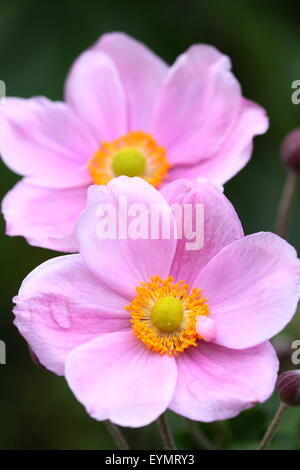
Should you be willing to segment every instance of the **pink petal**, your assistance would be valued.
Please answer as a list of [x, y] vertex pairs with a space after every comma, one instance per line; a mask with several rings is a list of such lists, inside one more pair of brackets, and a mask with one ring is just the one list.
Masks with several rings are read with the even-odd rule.
[[109, 419], [114, 423], [124, 426], [136, 427], [145, 426], [153, 421], [166, 410], [173, 394], [176, 382], [177, 372], [174, 358], [152, 352], [129, 331], [107, 334], [73, 350], [68, 357], [66, 365], [66, 376], [68, 383], [76, 397], [85, 407], [87, 411], [94, 419], [101, 420]]
[[7, 98], [0, 110], [0, 149], [4, 162], [15, 172], [28, 177], [28, 181], [33, 184], [61, 188], [79, 186], [90, 183], [90, 176], [85, 164], [97, 149], [96, 143], [71, 109], [62, 102], [52, 102], [44, 98], [21, 99], [15, 98]]
[[246, 165], [251, 156], [253, 145], [252, 141], [255, 135], [263, 134], [268, 128], [268, 119], [264, 110], [256, 104], [244, 99], [238, 120], [235, 127], [225, 141], [211, 158], [198, 163], [195, 165], [188, 165], [175, 166], [170, 170], [168, 181], [171, 181], [181, 177], [189, 179], [194, 179], [199, 176], [202, 176], [212, 180], [216, 183], [223, 184], [231, 178]]
[[242, 411], [267, 400], [272, 393], [277, 379], [278, 361], [276, 354], [271, 344], [267, 342], [253, 348], [236, 351], [208, 343], [201, 342], [197, 348], [190, 348], [187, 352], [180, 355], [176, 361], [178, 369], [178, 379], [174, 395], [169, 408], [175, 412], [196, 421], [209, 422], [231, 418], [237, 415]]
[[31, 245], [38, 246], [64, 252], [74, 252], [78, 251], [78, 244], [73, 232], [76, 222], [81, 210], [85, 207], [87, 191], [87, 187], [64, 189], [53, 189], [34, 186], [28, 183], [26, 178], [18, 183], [12, 190], [7, 193], [2, 203], [2, 211], [6, 221], [6, 233], [11, 236], [24, 236]]
[[18, 295], [15, 299], [16, 305], [14, 309], [15, 318], [15, 324], [43, 365], [52, 371], [60, 375], [64, 374], [65, 361], [67, 356], [72, 349], [91, 340], [105, 333], [119, 330], [130, 327], [128, 314], [124, 309], [127, 301], [102, 283], [86, 268], [79, 255], [66, 255], [49, 260], [41, 265], [29, 274], [23, 282]]
[[[204, 246], [199, 249], [188, 249], [187, 243], [195, 243], [196, 239], [188, 240], [186, 236], [178, 240], [176, 253], [171, 269], [171, 273], [178, 280], [184, 280], [192, 285], [202, 268], [223, 248], [230, 243], [243, 237], [243, 231], [238, 217], [233, 207], [229, 201], [220, 190], [207, 180], [199, 178], [197, 181], [190, 182], [182, 179], [165, 186], [161, 191], [171, 207], [174, 204], [179, 204], [182, 209], [182, 226], [184, 226], [184, 219], [193, 226], [193, 230], [196, 231], [200, 242], [200, 234], [204, 229]], [[200, 221], [200, 215], [197, 216], [197, 205], [204, 205], [204, 223], [196, 227], [196, 220]], [[189, 221], [189, 213], [187, 209], [184, 205], [191, 205], [192, 209], [192, 217]]]
[[161, 96], [153, 126], [153, 132], [161, 146], [165, 146], [168, 150], [169, 161], [173, 164], [195, 163], [208, 158], [217, 150], [229, 134], [235, 124], [241, 105], [241, 96], [240, 85], [230, 70], [231, 66], [229, 59], [213, 47], [205, 45], [194, 45], [188, 51], [180, 56], [170, 70], [168, 78], [162, 91]]
[[217, 329], [215, 343], [236, 349], [252, 347], [272, 337], [283, 329], [295, 314], [300, 295], [300, 262], [293, 247], [279, 237], [271, 233], [259, 233], [245, 237], [227, 246], [212, 259], [195, 280], [195, 285], [202, 289]]
[[141, 130], [145, 132], [149, 132], [157, 100], [164, 80], [167, 74], [168, 68], [166, 64], [155, 54], [143, 44], [123, 33], [117, 32], [103, 35], [95, 46], [96, 49], [104, 52], [113, 60], [119, 72], [126, 94], [129, 110], [129, 130]]
[[98, 143], [115, 139], [125, 134], [128, 130], [127, 119], [126, 98], [122, 84], [116, 67], [111, 59], [107, 55], [95, 50], [88, 50], [79, 57], [75, 62], [69, 74], [66, 84], [66, 100], [76, 111], [83, 121], [89, 125]]
[[[77, 231], [81, 254], [92, 271], [111, 287], [129, 298], [136, 296], [135, 287], [141, 283], [149, 281], [152, 276], [168, 277], [176, 246], [176, 241], [174, 237], [174, 222], [170, 207], [160, 193], [156, 189], [141, 178], [132, 178], [121, 176], [110, 181], [107, 186], [93, 186], [89, 187], [87, 207], [83, 212], [79, 220]], [[99, 207], [108, 204], [113, 211], [118, 222], [119, 215], [125, 212], [118, 208], [122, 206], [122, 200], [126, 202], [128, 209], [143, 205], [136, 215], [141, 214], [148, 225], [145, 238], [132, 238], [130, 231], [134, 217], [126, 217], [128, 213], [126, 209], [124, 219], [128, 221], [128, 231], [125, 230], [123, 240], [121, 231], [117, 229], [115, 237], [111, 236], [105, 239], [99, 237], [98, 230], [99, 223], [103, 220], [107, 219], [107, 215], [99, 216]], [[158, 240], [151, 236], [150, 227], [150, 213], [154, 204], [159, 207], [165, 219], [170, 221], [170, 239], [162, 239], [161, 230], [158, 234]]]

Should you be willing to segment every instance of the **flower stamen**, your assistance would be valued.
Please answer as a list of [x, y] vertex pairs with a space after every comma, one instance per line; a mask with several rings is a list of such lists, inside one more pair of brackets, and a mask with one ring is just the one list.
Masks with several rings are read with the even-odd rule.
[[170, 165], [166, 157], [166, 153], [165, 149], [157, 144], [154, 138], [150, 135], [140, 131], [132, 131], [127, 134], [111, 142], [102, 142], [99, 149], [88, 163], [88, 168], [92, 179], [95, 184], [106, 184], [113, 178], [122, 175], [133, 177], [138, 176], [144, 179], [157, 188], [167, 176]]
[[197, 329], [197, 318], [209, 315], [209, 309], [205, 298], [201, 297], [201, 290], [196, 288], [190, 289], [187, 283], [182, 281], [174, 283], [174, 277], [170, 276], [165, 280], [162, 280], [159, 276], [151, 277], [151, 282], [143, 283], [140, 286], [136, 287], [137, 295], [126, 309], [131, 312], [131, 322], [134, 334], [150, 349], [161, 354], [176, 355], [191, 346], [197, 346], [197, 340], [202, 338]]

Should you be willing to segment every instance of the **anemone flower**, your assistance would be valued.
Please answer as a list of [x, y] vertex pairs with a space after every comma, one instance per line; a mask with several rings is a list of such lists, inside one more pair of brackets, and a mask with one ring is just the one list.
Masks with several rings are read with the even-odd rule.
[[67, 78], [65, 89], [65, 102], [54, 102], [42, 97], [28, 99], [8, 98], [0, 108], [0, 152], [5, 163], [14, 171], [25, 177], [7, 194], [2, 208], [7, 224], [7, 235], [23, 235], [30, 244], [67, 252], [79, 251], [72, 231], [80, 212], [85, 206], [88, 187], [93, 184], [106, 184], [115, 177], [122, 175], [142, 177], [157, 188], [179, 177], [191, 179], [202, 176], [222, 184], [232, 177], [247, 163], [251, 154], [253, 137], [266, 131], [268, 125], [264, 110], [257, 105], [243, 98], [239, 83], [230, 70], [230, 60], [213, 47], [206, 45], [194, 45], [179, 57], [171, 67], [142, 44], [122, 33], [106, 34], [75, 61]]
[[[135, 427], [147, 425], [168, 409], [191, 419], [207, 422], [229, 418], [267, 399], [273, 391], [277, 378], [278, 360], [269, 339], [283, 329], [295, 313], [300, 294], [300, 262], [293, 247], [273, 233], [260, 233], [244, 236], [238, 216], [222, 192], [204, 178], [196, 181], [178, 180], [165, 186], [161, 192], [142, 179], [122, 176], [102, 185], [89, 187], [87, 207], [80, 216], [76, 232], [81, 253], [57, 257], [39, 266], [25, 279], [15, 300], [15, 324], [43, 365], [54, 373], [64, 376], [73, 392], [92, 417], [99, 420], [110, 420], [119, 425]], [[120, 197], [126, 197], [129, 204], [138, 204], [145, 208], [143, 215], [150, 214], [153, 206], [160, 206], [163, 219], [169, 216], [174, 225], [179, 225], [171, 208], [174, 204], [184, 207], [190, 204], [195, 212], [197, 205], [204, 205], [204, 246], [199, 250], [186, 250], [186, 237], [173, 236], [153, 238], [99, 237], [99, 207], [110, 205], [118, 211]]]

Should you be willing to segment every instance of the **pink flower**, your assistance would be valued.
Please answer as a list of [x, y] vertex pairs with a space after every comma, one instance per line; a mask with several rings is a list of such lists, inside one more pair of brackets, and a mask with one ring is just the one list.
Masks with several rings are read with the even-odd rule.
[[191, 179], [202, 176], [222, 184], [231, 178], [246, 164], [250, 157], [253, 137], [266, 131], [268, 123], [263, 109], [242, 97], [240, 85], [230, 70], [230, 60], [213, 47], [205, 45], [194, 45], [179, 57], [173, 66], [169, 67], [145, 46], [121, 32], [103, 35], [98, 42], [76, 60], [67, 79], [65, 90], [65, 102], [52, 102], [39, 96], [31, 99], [8, 98], [0, 111], [0, 150], [4, 161], [15, 172], [25, 176], [6, 197], [3, 203], [8, 235], [23, 235], [31, 244], [63, 251], [78, 251], [72, 232], [78, 215], [85, 206], [88, 185], [106, 183], [116, 175], [141, 176], [156, 187], [180, 177]]
[[[300, 262], [293, 247], [273, 233], [258, 233], [245, 237], [238, 217], [229, 201], [213, 184], [204, 179], [193, 182], [178, 180], [166, 186], [160, 192], [141, 179], [122, 176], [113, 180], [106, 186], [93, 186], [89, 189], [87, 207], [80, 217], [77, 230], [81, 253], [57, 257], [41, 265], [25, 278], [15, 302], [15, 324], [43, 365], [57, 374], [64, 375], [71, 389], [90, 415], [99, 420], [109, 419], [120, 425], [136, 427], [149, 424], [168, 408], [191, 419], [208, 422], [232, 417], [257, 403], [265, 401], [273, 391], [277, 377], [278, 361], [273, 348], [268, 340], [288, 323], [295, 312], [300, 294]], [[144, 204], [147, 210], [159, 203], [165, 218], [171, 214], [170, 204], [204, 205], [205, 246], [199, 251], [185, 250], [186, 239], [101, 239], [97, 235], [97, 210], [100, 204], [111, 204], [117, 209], [120, 196], [126, 196], [129, 203]]]

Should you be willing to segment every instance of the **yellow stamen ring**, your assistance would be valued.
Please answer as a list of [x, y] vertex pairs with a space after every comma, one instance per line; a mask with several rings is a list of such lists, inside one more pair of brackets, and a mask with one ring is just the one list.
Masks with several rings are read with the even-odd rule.
[[167, 176], [170, 165], [166, 157], [166, 153], [165, 149], [157, 144], [155, 140], [151, 135], [138, 131], [132, 131], [127, 134], [111, 142], [102, 142], [100, 147], [88, 163], [88, 167], [92, 180], [96, 184], [106, 184], [113, 178], [120, 175], [135, 176], [141, 177], [157, 188]]
[[196, 330], [196, 321], [198, 316], [205, 316], [209, 315], [209, 309], [205, 298], [201, 297], [201, 290], [196, 288], [190, 289], [187, 283], [183, 281], [174, 283], [172, 275], [163, 281], [159, 276], [151, 277], [151, 282], [143, 283], [135, 289], [138, 294], [126, 309], [131, 312], [131, 322], [134, 334], [150, 349], [161, 354], [176, 355], [191, 346], [197, 346], [197, 342], [201, 337]]

